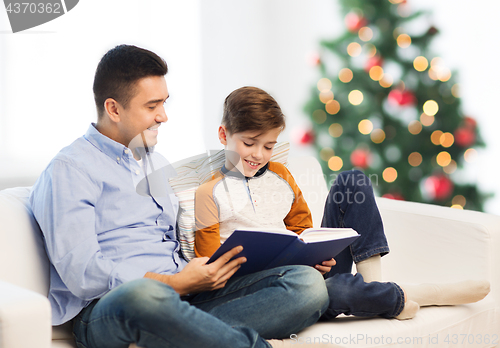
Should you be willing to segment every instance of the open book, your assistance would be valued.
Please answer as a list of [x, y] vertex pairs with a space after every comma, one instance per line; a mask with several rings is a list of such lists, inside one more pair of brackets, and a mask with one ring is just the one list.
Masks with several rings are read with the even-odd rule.
[[287, 230], [267, 229], [268, 230], [245, 229], [236, 230], [219, 248], [212, 256], [208, 262], [210, 264], [226, 252], [239, 245], [243, 246], [243, 251], [235, 257], [245, 256], [247, 260], [234, 275], [239, 276], [280, 266], [291, 265], [307, 265], [312, 266], [333, 258], [356, 239], [360, 235], [351, 228], [311, 228], [306, 230], [299, 235]]

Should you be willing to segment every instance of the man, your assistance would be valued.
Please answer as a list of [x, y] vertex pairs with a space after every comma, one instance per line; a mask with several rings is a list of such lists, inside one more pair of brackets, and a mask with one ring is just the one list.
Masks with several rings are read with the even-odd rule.
[[232, 259], [242, 250], [238, 246], [211, 264], [206, 264], [208, 258], [197, 258], [188, 263], [181, 257], [175, 231], [178, 202], [166, 180], [171, 173], [167, 161], [153, 151], [159, 128], [167, 119], [163, 106], [169, 96], [164, 76], [168, 70], [165, 62], [154, 53], [134, 46], [120, 45], [106, 53], [98, 65], [94, 81], [94, 93], [98, 114], [97, 123], [90, 126], [86, 134], [56, 155], [34, 186], [30, 198], [32, 209], [43, 233], [47, 252], [51, 263], [49, 299], [53, 310], [53, 326], [73, 320], [76, 342], [84, 347], [126, 347], [133, 342], [142, 347], [269, 347], [270, 343], [264, 339], [284, 338], [315, 322], [326, 308], [328, 297], [321, 274], [309, 267], [283, 267], [230, 280], [245, 258]]

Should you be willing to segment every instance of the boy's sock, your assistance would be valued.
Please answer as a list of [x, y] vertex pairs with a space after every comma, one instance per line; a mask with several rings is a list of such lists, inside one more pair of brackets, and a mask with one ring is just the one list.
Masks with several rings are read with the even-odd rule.
[[403, 309], [401, 313], [397, 316], [395, 318], [399, 320], [404, 320], [411, 319], [415, 316], [418, 311], [420, 307], [418, 303], [414, 301], [411, 300], [407, 300]]
[[357, 263], [356, 264], [356, 268], [357, 272], [361, 274], [365, 282], [381, 281], [381, 257], [379, 253]]
[[490, 283], [487, 281], [466, 280], [458, 283], [436, 284], [429, 284], [409, 285], [401, 286], [403, 287], [408, 299], [417, 302], [421, 307], [435, 305], [456, 305], [476, 302], [484, 298], [490, 292]]

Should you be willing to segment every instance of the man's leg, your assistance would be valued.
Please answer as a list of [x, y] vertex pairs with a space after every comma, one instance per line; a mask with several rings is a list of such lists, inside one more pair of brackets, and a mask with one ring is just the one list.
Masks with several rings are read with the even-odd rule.
[[322, 223], [322, 227], [350, 227], [357, 231], [361, 236], [349, 247], [336, 256], [337, 265], [333, 267], [330, 276], [337, 273], [351, 273], [352, 264], [353, 260], [358, 266], [368, 266], [362, 271], [358, 268], [367, 282], [374, 280], [380, 280], [380, 260], [378, 255], [388, 254], [389, 249], [384, 232], [382, 221], [375, 199], [371, 182], [368, 177], [358, 170], [353, 170], [340, 173], [331, 188], [326, 201]]
[[107, 294], [99, 300], [94, 302], [80, 313], [75, 320], [74, 329], [78, 347], [95, 348], [127, 348], [130, 343], [135, 343], [140, 347], [157, 348], [180, 347], [212, 347], [216, 348], [227, 347], [270, 347], [260, 335], [254, 330], [247, 327], [234, 327], [203, 311], [182, 300], [176, 292], [169, 286], [154, 280], [146, 279], [141, 279], [121, 285]]
[[328, 294], [326, 290], [324, 279], [318, 271], [311, 267], [303, 266], [285, 266], [244, 276], [230, 280], [224, 288], [213, 292], [207, 292], [194, 296], [189, 302], [213, 315], [229, 325], [239, 327], [250, 327], [254, 329], [264, 338], [289, 338], [291, 334], [295, 333], [315, 323], [326, 309], [328, 304]]

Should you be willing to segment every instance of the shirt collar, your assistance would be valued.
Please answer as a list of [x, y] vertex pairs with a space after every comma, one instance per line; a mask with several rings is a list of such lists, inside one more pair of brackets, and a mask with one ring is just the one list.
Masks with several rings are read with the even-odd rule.
[[111, 158], [116, 161], [124, 156], [132, 156], [132, 151], [125, 146], [115, 141], [99, 132], [96, 128], [95, 123], [92, 123], [89, 127], [84, 137], [88, 141], [98, 149]]
[[233, 171], [228, 170], [225, 166], [225, 163], [221, 169], [222, 174], [224, 175], [236, 177], [241, 179], [245, 178], [246, 179], [256, 178], [264, 174], [267, 170], [269, 166], [269, 161], [265, 166], [259, 169], [256, 174], [252, 177], [245, 177], [241, 172], [237, 170]]

